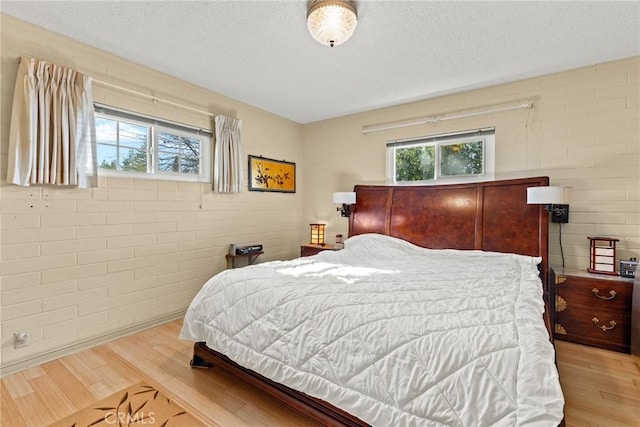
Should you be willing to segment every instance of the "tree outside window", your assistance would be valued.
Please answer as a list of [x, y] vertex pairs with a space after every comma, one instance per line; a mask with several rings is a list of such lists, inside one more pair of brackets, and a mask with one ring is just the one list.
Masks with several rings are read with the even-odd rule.
[[476, 181], [482, 179], [493, 179], [494, 169], [494, 149], [495, 133], [493, 128], [479, 131], [426, 138], [422, 140], [392, 141], [387, 144], [387, 160], [388, 174], [387, 179], [389, 184], [412, 183], [433, 183], [440, 182], [444, 183]]
[[435, 147], [432, 145], [426, 146], [401, 148], [396, 149], [396, 156], [395, 160], [396, 170], [396, 181], [415, 181], [430, 180], [434, 179], [435, 169]]
[[481, 175], [483, 171], [484, 147], [483, 141], [477, 141], [473, 142], [469, 142], [444, 145], [440, 145], [440, 175], [445, 176]]
[[204, 146], [211, 140], [196, 132], [191, 133], [187, 131], [171, 129], [167, 126], [152, 123], [136, 122], [132, 119], [125, 119], [104, 114], [100, 114], [96, 119], [97, 153], [99, 167], [104, 170], [119, 172], [129, 172], [150, 175], [160, 175], [173, 176], [177, 178], [190, 176], [198, 180], [203, 179], [203, 158], [209, 150]]

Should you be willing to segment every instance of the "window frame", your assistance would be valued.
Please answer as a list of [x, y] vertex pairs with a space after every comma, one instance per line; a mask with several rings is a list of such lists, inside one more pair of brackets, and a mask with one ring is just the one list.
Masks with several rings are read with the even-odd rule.
[[[388, 141], [386, 145], [386, 185], [436, 185], [460, 183], [488, 181], [495, 180], [495, 128], [484, 128], [472, 130], [422, 137]], [[459, 143], [478, 142], [480, 139], [483, 143], [483, 160], [482, 164], [483, 172], [479, 174], [459, 175], [442, 175], [441, 166], [442, 147]], [[404, 181], [396, 181], [396, 149], [400, 148], [419, 147], [434, 146], [434, 178], [426, 180]]]
[[[147, 140], [147, 172], [139, 172], [101, 168], [98, 162], [98, 176], [148, 179], [211, 183], [212, 153], [213, 140], [211, 131], [190, 126], [115, 108], [96, 104], [95, 119], [101, 118], [146, 127], [150, 130]], [[167, 133], [181, 137], [186, 137], [192, 139], [198, 139], [200, 143], [199, 170], [198, 174], [182, 172], [163, 171], [158, 169], [158, 139], [160, 133]], [[105, 145], [98, 142], [98, 146]]]

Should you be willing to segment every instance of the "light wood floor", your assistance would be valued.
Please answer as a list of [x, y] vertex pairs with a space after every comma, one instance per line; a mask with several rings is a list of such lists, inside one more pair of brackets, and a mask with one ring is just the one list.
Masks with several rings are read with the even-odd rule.
[[[176, 339], [182, 322], [174, 321], [167, 324], [65, 357], [6, 377], [1, 380], [0, 426], [46, 426], [141, 380], [149, 381], [179, 402], [190, 412], [212, 426], [306, 426], [313, 425], [310, 421], [282, 406], [253, 387], [245, 384], [217, 369], [190, 369], [191, 344]], [[589, 427], [640, 426], [640, 370], [628, 355], [557, 341], [557, 359], [566, 402], [565, 410], [567, 427]]]

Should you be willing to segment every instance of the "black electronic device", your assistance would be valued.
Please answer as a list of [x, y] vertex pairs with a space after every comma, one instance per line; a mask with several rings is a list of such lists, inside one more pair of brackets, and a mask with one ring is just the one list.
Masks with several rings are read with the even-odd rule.
[[262, 244], [253, 244], [255, 245], [241, 246], [237, 246], [236, 249], [236, 255], [248, 255], [257, 253], [261, 252], [263, 248]]
[[620, 269], [619, 269], [621, 277], [634, 278], [637, 272], [638, 262], [636, 258], [632, 258], [629, 260], [620, 260]]

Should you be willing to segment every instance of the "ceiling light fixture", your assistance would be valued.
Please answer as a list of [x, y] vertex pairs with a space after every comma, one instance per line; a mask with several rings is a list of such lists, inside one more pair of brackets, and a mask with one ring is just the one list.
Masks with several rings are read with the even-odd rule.
[[307, 15], [307, 23], [309, 31], [315, 40], [324, 45], [334, 47], [332, 46], [342, 44], [350, 38], [355, 30], [357, 23], [357, 13], [355, 8], [351, 1], [347, 0], [315, 0], [310, 3]]

